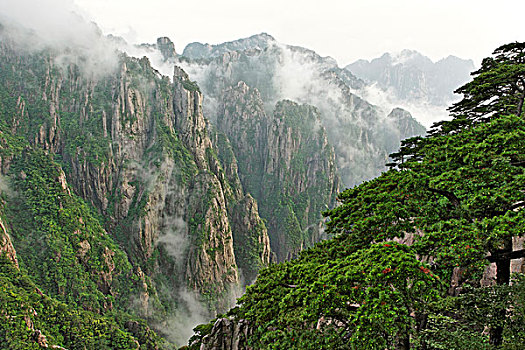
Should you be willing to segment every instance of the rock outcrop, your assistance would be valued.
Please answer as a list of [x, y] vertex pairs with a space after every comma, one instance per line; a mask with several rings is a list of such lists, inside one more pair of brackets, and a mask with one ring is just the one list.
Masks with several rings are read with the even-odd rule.
[[394, 108], [390, 113], [387, 118], [391, 120], [395, 125], [400, 134], [399, 138], [402, 140], [416, 135], [424, 135], [426, 131], [425, 128], [415, 121], [415, 120], [409, 112], [403, 109], [399, 108]]
[[320, 239], [321, 221], [320, 212], [333, 202], [338, 191], [339, 181], [336, 174], [335, 155], [332, 147], [328, 142], [326, 132], [321, 124], [319, 112], [313, 107], [283, 100], [277, 104], [273, 114], [267, 115], [264, 109], [263, 102], [257, 89], [252, 89], [243, 82], [239, 82], [236, 86], [225, 91], [217, 118], [217, 127], [227, 135], [231, 142], [236, 157], [239, 161], [239, 175], [244, 186], [258, 201], [261, 215], [267, 222], [271, 246], [278, 260], [282, 261], [295, 255], [303, 248], [312, 244]]
[[18, 262], [15, 249], [14, 248], [12, 242], [5, 225], [0, 217], [0, 255], [4, 255], [18, 268]]
[[157, 39], [157, 49], [161, 52], [163, 57], [165, 61], [173, 60], [177, 55], [174, 43], [167, 37], [161, 37]]
[[237, 321], [230, 318], [220, 318], [216, 320], [210, 333], [199, 340], [200, 345], [199, 349], [202, 350], [214, 349], [219, 350], [251, 350], [252, 348], [247, 345], [247, 340], [252, 332], [248, 322], [244, 320]]
[[[171, 292], [184, 286], [200, 294], [211, 310], [224, 310], [241, 287], [240, 269], [247, 272], [252, 281], [258, 269], [269, 264], [269, 248], [267, 230], [258, 214], [255, 200], [246, 194], [237, 175], [235, 158], [219, 160], [218, 154], [225, 155], [229, 150], [219, 150], [202, 111], [203, 96], [197, 84], [191, 81], [183, 70], [176, 66], [172, 80], [159, 75], [151, 66], [147, 58], [135, 59], [120, 53], [118, 70], [98, 78], [86, 75], [75, 63], [59, 65], [51, 52], [39, 55], [18, 51], [8, 40], [0, 43], [0, 65], [3, 72], [2, 82], [11, 97], [1, 102], [12, 107], [9, 135], [3, 134], [2, 141], [11, 142], [9, 151], [1, 154], [1, 167], [7, 175], [12, 160], [19, 152], [9, 138], [27, 138], [29, 148], [42, 149], [58, 158], [74, 191], [93, 206], [104, 219], [105, 229], [125, 250], [146, 288], [139, 288], [142, 312], [146, 316], [152, 316], [156, 308], [159, 317], [176, 306], [177, 301]], [[247, 257], [236, 259], [236, 237], [243, 244], [252, 240], [258, 242]], [[176, 56], [172, 42], [166, 38], [160, 38], [157, 44], [167, 60]], [[81, 241], [77, 256], [83, 262], [93, 245], [90, 241]], [[101, 285], [102, 291], [111, 287], [111, 280], [109, 275]], [[112, 252], [104, 252], [100, 259], [110, 261]], [[228, 140], [219, 143], [228, 146]]]

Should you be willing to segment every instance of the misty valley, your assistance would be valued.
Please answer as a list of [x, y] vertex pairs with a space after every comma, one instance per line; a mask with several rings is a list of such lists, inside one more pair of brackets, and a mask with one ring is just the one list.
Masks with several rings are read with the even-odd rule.
[[415, 50], [387, 53], [373, 60], [359, 60], [344, 67], [310, 49], [284, 44], [265, 33], [215, 45], [194, 42], [179, 52], [169, 37], [159, 37], [156, 42], [134, 45], [115, 35], [103, 35], [98, 27], [71, 13], [68, 32], [39, 32], [0, 14], [0, 329], [0, 349], [190, 349], [194, 350], [289, 349], [521, 349], [525, 347], [524, 213], [525, 189], [525, 44], [517, 42], [500, 46], [476, 68], [473, 61], [451, 56], [435, 62]]

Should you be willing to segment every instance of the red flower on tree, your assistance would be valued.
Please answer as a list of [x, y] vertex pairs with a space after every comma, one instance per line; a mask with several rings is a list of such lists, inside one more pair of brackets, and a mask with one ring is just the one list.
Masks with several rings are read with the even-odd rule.
[[430, 269], [426, 268], [422, 266], [420, 266], [419, 269], [426, 274], [430, 273]]

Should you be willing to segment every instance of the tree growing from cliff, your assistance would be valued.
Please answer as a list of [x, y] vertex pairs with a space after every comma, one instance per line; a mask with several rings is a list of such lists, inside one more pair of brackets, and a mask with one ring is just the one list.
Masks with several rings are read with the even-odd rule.
[[472, 73], [473, 80], [457, 89], [455, 93], [464, 95], [463, 99], [453, 105], [449, 110], [454, 117], [453, 121], [446, 121], [435, 124], [436, 133], [449, 133], [478, 122], [484, 122], [497, 115], [505, 115], [514, 114], [521, 117], [524, 113], [525, 87], [525, 43], [515, 42], [498, 47], [493, 53], [492, 57], [485, 58], [480, 69]]
[[[519, 275], [511, 285], [510, 263], [512, 259], [524, 257], [524, 250], [513, 250], [513, 238], [524, 237], [525, 223], [525, 170], [525, 122], [523, 118], [523, 44], [515, 43], [497, 48], [494, 58], [486, 59], [472, 82], [457, 90], [466, 96], [452, 108], [453, 120], [436, 124], [430, 135], [406, 140], [399, 152], [392, 155], [391, 169], [377, 178], [339, 194], [341, 205], [324, 213], [328, 218], [327, 231], [336, 237], [302, 253], [299, 259], [265, 269], [231, 314], [249, 321], [254, 331], [250, 339], [255, 348], [315, 349], [320, 348], [349, 349], [437, 349], [450, 348], [467, 349], [518, 348], [523, 342], [523, 324], [524, 284]], [[495, 263], [496, 276], [491, 280], [485, 280], [489, 263]]]
[[[378, 178], [341, 194], [340, 198], [342, 205], [327, 213], [331, 219], [327, 226], [332, 233], [347, 235], [360, 245], [393, 238], [407, 238], [407, 231], [418, 255], [431, 260], [436, 275], [449, 282], [453, 274], [457, 277], [455, 282], [477, 285], [488, 263], [496, 262], [496, 284], [505, 285], [510, 282], [510, 259], [522, 256], [521, 252], [512, 252], [512, 238], [523, 236], [524, 218], [521, 208], [525, 202], [525, 195], [522, 191], [525, 179], [524, 169], [521, 165], [525, 159], [525, 123], [520, 117], [512, 116], [496, 117], [489, 123], [483, 123], [455, 134], [434, 136], [419, 142], [417, 152], [399, 165], [397, 170], [390, 170]], [[502, 342], [503, 327], [496, 326], [492, 327], [490, 342], [496, 345]], [[450, 295], [454, 295], [458, 292], [451, 288]], [[504, 316], [495, 315], [499, 320]]]

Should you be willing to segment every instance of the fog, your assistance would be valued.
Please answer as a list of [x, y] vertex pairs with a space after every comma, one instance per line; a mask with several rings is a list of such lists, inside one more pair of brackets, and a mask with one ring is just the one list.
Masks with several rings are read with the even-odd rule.
[[8, 196], [13, 196], [13, 192], [8, 180], [5, 176], [1, 176], [0, 174], [0, 194], [4, 194]]
[[377, 83], [368, 85], [363, 89], [353, 92], [373, 104], [379, 107], [384, 113], [388, 113], [393, 109], [397, 107], [402, 108], [410, 112], [415, 119], [428, 129], [436, 122], [450, 119], [447, 109], [453, 102], [452, 100], [449, 105], [436, 105], [424, 100], [418, 101], [413, 101], [401, 100], [395, 97], [395, 93], [392, 91], [382, 89], [377, 86]]
[[154, 47], [148, 47], [130, 44], [125, 41], [121, 37], [120, 40], [116, 41], [116, 46], [120, 51], [124, 52], [130, 56], [138, 58], [147, 57], [149, 60], [152, 67], [158, 71], [161, 75], [166, 76], [172, 79], [174, 67], [174, 63], [165, 61], [163, 56], [161, 52]]
[[208, 323], [214, 316], [211, 312], [207, 310], [203, 304], [199, 300], [199, 295], [191, 290], [190, 292], [186, 287], [182, 287], [176, 291], [178, 306], [177, 310], [173, 314], [169, 315], [166, 321], [161, 324], [156, 324], [155, 327], [161, 331], [169, 340], [179, 346], [187, 345], [190, 337], [194, 335], [193, 328], [200, 324]]
[[16, 44], [18, 49], [25, 50], [35, 53], [45, 49], [50, 49], [59, 53], [55, 61], [59, 66], [79, 63], [80, 70], [90, 77], [97, 78], [115, 71], [118, 63], [118, 57], [115, 45], [103, 36], [96, 24], [86, 21], [80, 14], [80, 10], [69, 0], [0, 0], [0, 22], [4, 28], [2, 35], [6, 35]]
[[[391, 94], [371, 85], [359, 90], [352, 90], [338, 75], [339, 68], [334, 60], [328, 57], [321, 57], [312, 51], [286, 45], [273, 41], [266, 49], [201, 61], [184, 60], [168, 61], [154, 45], [135, 46], [119, 38], [103, 36], [96, 24], [86, 21], [71, 0], [0, 0], [1, 7], [0, 20], [3, 26], [2, 33], [15, 43], [19, 49], [34, 53], [44, 50], [55, 50], [55, 64], [65, 67], [76, 63], [87, 77], [96, 79], [116, 71], [118, 64], [118, 49], [133, 57], [148, 57], [152, 66], [161, 74], [171, 78], [175, 64], [180, 65], [189, 75], [191, 80], [196, 80], [204, 93], [204, 114], [213, 122], [216, 118], [223, 90], [241, 80], [245, 81], [250, 87], [259, 89], [268, 113], [272, 113], [276, 101], [287, 99], [316, 106], [320, 113], [321, 123], [315, 125], [314, 133], [325, 127], [330, 143], [334, 146], [340, 174], [345, 186], [350, 186], [375, 176], [382, 170], [393, 144], [399, 143], [401, 133], [387, 116], [392, 108], [400, 106], [406, 108], [427, 127], [446, 116], [446, 112], [432, 106], [411, 104], [393, 99]], [[128, 169], [144, 186], [148, 193], [156, 191], [161, 185], [159, 205], [151, 209], [158, 214], [158, 229], [155, 244], [174, 260], [176, 271], [181, 272], [185, 266], [185, 261], [190, 242], [187, 223], [184, 218], [183, 211], [178, 208], [165, 209], [166, 203], [172, 203], [182, 196], [181, 189], [171, 183], [163, 183], [159, 178], [170, 179], [177, 168], [163, 168], [154, 171], [145, 165], [131, 162]], [[182, 346], [192, 334], [195, 325], [207, 322], [212, 316], [199, 300], [199, 295], [185, 287], [181, 277], [180, 285], [172, 290], [162, 291], [177, 301], [178, 308], [165, 322], [154, 325], [176, 343]], [[5, 181], [0, 177], [0, 191], [6, 191]], [[231, 299], [232, 305], [238, 291], [232, 291]]]

